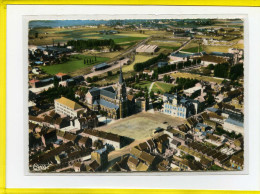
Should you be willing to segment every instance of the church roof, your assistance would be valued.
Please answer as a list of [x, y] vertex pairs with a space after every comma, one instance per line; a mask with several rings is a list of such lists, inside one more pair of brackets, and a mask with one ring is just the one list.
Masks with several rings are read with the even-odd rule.
[[110, 98], [115, 99], [116, 97], [116, 93], [115, 92], [111, 92], [107, 90], [102, 89], [100, 92], [100, 94]]
[[92, 96], [97, 95], [101, 94], [100, 93], [100, 89], [96, 87], [94, 87], [90, 89], [89, 92], [90, 92]]
[[116, 110], [120, 107], [115, 104], [109, 102], [103, 99], [100, 99], [100, 105], [102, 105], [109, 108], [113, 109], [117, 109]]
[[113, 87], [114, 86], [109, 86], [101, 89], [108, 91], [109, 91], [114, 93], [115, 91]]

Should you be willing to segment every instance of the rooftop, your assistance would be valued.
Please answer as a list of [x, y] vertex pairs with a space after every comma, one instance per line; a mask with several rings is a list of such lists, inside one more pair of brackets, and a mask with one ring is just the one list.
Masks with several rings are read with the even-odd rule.
[[62, 97], [60, 98], [55, 100], [55, 101], [68, 107], [74, 110], [76, 110], [82, 108], [82, 106], [75, 102], [71, 100], [64, 97]]

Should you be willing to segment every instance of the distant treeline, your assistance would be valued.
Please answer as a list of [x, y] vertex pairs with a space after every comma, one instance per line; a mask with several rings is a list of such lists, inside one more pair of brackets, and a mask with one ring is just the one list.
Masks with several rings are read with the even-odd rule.
[[144, 62], [140, 63], [136, 63], [134, 66], [134, 70], [137, 72], [142, 71], [146, 68], [147, 68], [156, 63], [160, 61], [165, 60], [167, 59], [167, 55], [164, 55], [162, 52], [161, 54]]
[[76, 51], [80, 51], [86, 49], [98, 49], [99, 47], [106, 46], [110, 48], [110, 50], [119, 50], [120, 48], [120, 46], [115, 43], [114, 40], [110, 39], [89, 39], [87, 40], [71, 40], [67, 42], [67, 46], [73, 46]]

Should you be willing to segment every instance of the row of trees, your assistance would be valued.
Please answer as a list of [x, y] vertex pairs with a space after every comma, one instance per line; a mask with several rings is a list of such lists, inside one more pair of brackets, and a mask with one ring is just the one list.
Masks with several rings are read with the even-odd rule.
[[69, 40], [67, 43], [68, 46], [73, 46], [76, 51], [81, 51], [85, 49], [94, 49], [102, 46], [106, 46], [110, 48], [110, 50], [119, 50], [120, 48], [120, 46], [115, 43], [114, 40], [110, 39], [89, 39], [87, 40]]
[[236, 80], [244, 75], [244, 68], [242, 62], [241, 64], [237, 64], [233, 66], [229, 67], [231, 66], [227, 63], [223, 63], [215, 65], [214, 70], [214, 76], [217, 77], [224, 78], [228, 78], [232, 80]]
[[96, 55], [94, 58], [86, 58], [83, 60], [84, 64], [91, 64], [97, 61]]
[[167, 58], [167, 55], [166, 55], [162, 53], [161, 54], [144, 62], [140, 63], [136, 63], [134, 66], [134, 70], [137, 72], [142, 71], [147, 68], [148, 68], [152, 65], [153, 65], [158, 62], [164, 60], [168, 59]]
[[196, 86], [194, 85], [200, 81], [196, 79], [184, 78], [180, 77], [182, 78], [177, 77], [176, 80], [176, 84], [177, 82], [178, 86], [185, 89], [190, 88], [194, 86]]

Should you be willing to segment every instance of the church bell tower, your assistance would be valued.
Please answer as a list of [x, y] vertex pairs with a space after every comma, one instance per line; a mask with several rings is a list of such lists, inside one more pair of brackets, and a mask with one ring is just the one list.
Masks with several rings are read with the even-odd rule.
[[119, 101], [119, 114], [120, 118], [123, 118], [127, 116], [127, 99], [126, 86], [124, 81], [122, 72], [122, 68], [120, 66], [120, 71], [119, 80], [117, 84], [117, 98]]

